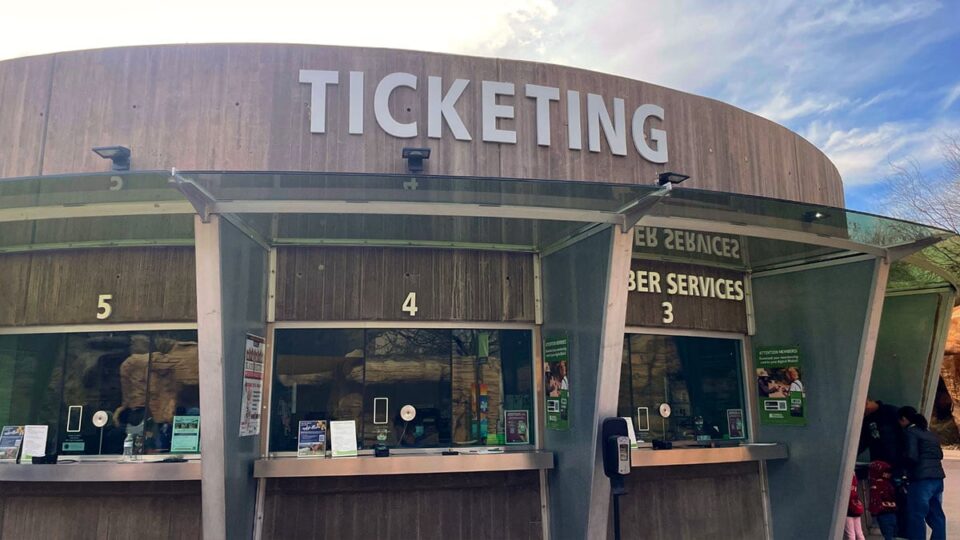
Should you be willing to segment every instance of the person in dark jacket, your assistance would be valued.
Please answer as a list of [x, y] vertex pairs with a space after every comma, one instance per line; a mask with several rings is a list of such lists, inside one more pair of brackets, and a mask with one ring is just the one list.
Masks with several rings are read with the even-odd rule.
[[912, 407], [901, 407], [898, 412], [900, 425], [904, 428], [905, 440], [903, 460], [908, 480], [907, 494], [908, 516], [908, 539], [913, 540], [926, 540], [926, 523], [932, 530], [931, 540], [946, 540], [946, 519], [942, 506], [945, 474], [942, 465], [943, 454], [938, 437], [927, 429], [927, 420]]
[[858, 454], [869, 448], [871, 461], [881, 460], [886, 462], [892, 466], [894, 478], [899, 476], [900, 462], [900, 452], [903, 445], [903, 431], [899, 422], [898, 407], [868, 398], [866, 402], [862, 427], [859, 441]]

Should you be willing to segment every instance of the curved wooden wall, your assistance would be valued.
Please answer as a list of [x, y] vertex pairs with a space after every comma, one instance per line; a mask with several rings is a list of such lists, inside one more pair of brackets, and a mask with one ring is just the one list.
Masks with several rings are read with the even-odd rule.
[[[434, 150], [424, 173], [435, 174], [649, 183], [664, 169], [692, 175], [686, 186], [843, 206], [842, 186], [837, 170], [817, 148], [780, 125], [717, 101], [629, 79], [556, 65], [394, 50], [292, 45], [239, 44], [154, 46], [70, 52], [0, 62], [0, 177], [103, 171], [108, 165], [89, 150], [95, 146], [121, 144], [133, 149], [133, 169], [330, 171], [335, 172], [406, 172], [399, 153], [404, 146], [427, 146]], [[587, 152], [586, 93], [600, 94], [609, 110], [614, 97], [625, 99], [628, 140], [627, 157], [614, 156], [601, 135], [601, 153]], [[444, 125], [444, 139], [427, 139], [427, 76], [442, 76], [444, 93], [456, 77], [471, 81], [455, 106], [473, 139], [456, 141]], [[517, 144], [500, 144], [481, 141], [481, 80], [515, 82], [517, 95], [498, 99], [515, 107], [515, 120], [500, 120], [501, 127], [517, 130]], [[633, 147], [629, 131], [633, 109], [648, 102], [665, 108], [664, 122], [653, 121], [668, 134], [670, 160], [664, 165], [649, 163]], [[419, 135], [405, 140], [386, 134], [375, 122], [372, 104], [375, 87], [385, 74], [404, 71], [418, 76], [418, 90], [397, 89], [389, 106], [399, 122], [419, 121]], [[299, 83], [299, 69], [339, 70], [340, 85], [327, 87], [327, 133], [310, 133], [310, 85]], [[523, 96], [525, 83], [559, 87], [563, 101], [551, 103], [552, 147], [537, 146], [535, 100]], [[364, 135], [349, 135], [347, 128], [347, 82], [350, 69], [365, 72]], [[567, 149], [565, 91], [580, 91], [584, 151]]]

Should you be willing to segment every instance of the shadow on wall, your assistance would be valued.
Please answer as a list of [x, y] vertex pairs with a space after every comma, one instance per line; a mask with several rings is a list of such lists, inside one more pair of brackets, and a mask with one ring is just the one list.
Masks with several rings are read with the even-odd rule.
[[943, 445], [960, 445], [960, 434], [957, 427], [960, 423], [960, 410], [952, 405], [960, 399], [960, 306], [954, 308], [952, 315], [941, 372], [941, 383], [938, 388], [934, 409], [930, 424], [931, 430], [936, 431]]

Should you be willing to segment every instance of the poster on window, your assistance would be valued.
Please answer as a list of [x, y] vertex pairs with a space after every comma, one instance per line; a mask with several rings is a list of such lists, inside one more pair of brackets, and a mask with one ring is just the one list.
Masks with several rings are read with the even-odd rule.
[[505, 437], [505, 444], [529, 444], [530, 440], [529, 435], [529, 413], [525, 410], [504, 410]]
[[548, 429], [559, 430], [569, 430], [569, 398], [570, 384], [568, 374], [569, 352], [569, 342], [567, 336], [559, 336], [546, 339], [544, 343], [544, 358], [546, 426]]
[[200, 417], [195, 415], [173, 416], [173, 426], [170, 451], [173, 453], [199, 453], [200, 422]]
[[771, 425], [806, 426], [805, 413], [805, 389], [802, 375], [800, 350], [798, 346], [770, 346], [756, 349], [756, 372], [759, 397], [759, 410], [761, 423]]
[[260, 419], [264, 365], [265, 343], [263, 338], [249, 334], [246, 337], [244, 357], [243, 388], [241, 407], [240, 436], [248, 436], [260, 434]]
[[743, 409], [727, 409], [726, 413], [728, 428], [728, 435], [729, 439], [745, 439], [745, 429], [743, 413]]

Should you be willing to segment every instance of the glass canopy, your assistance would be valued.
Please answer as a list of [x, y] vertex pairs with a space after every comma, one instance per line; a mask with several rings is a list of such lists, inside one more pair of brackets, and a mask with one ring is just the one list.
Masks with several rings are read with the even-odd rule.
[[898, 263], [891, 275], [903, 284], [913, 280], [923, 285], [957, 283], [958, 262], [941, 256], [943, 242], [956, 242], [954, 235], [941, 229], [844, 209], [752, 196], [692, 189], [595, 182], [462, 177], [351, 174], [140, 171], [135, 172], [0, 179], [0, 252], [87, 246], [184, 244], [192, 241], [192, 214], [226, 214], [269, 245], [408, 245], [545, 252], [597, 226], [664, 227], [739, 236], [745, 245], [744, 269], [757, 270], [860, 253], [885, 256]]

